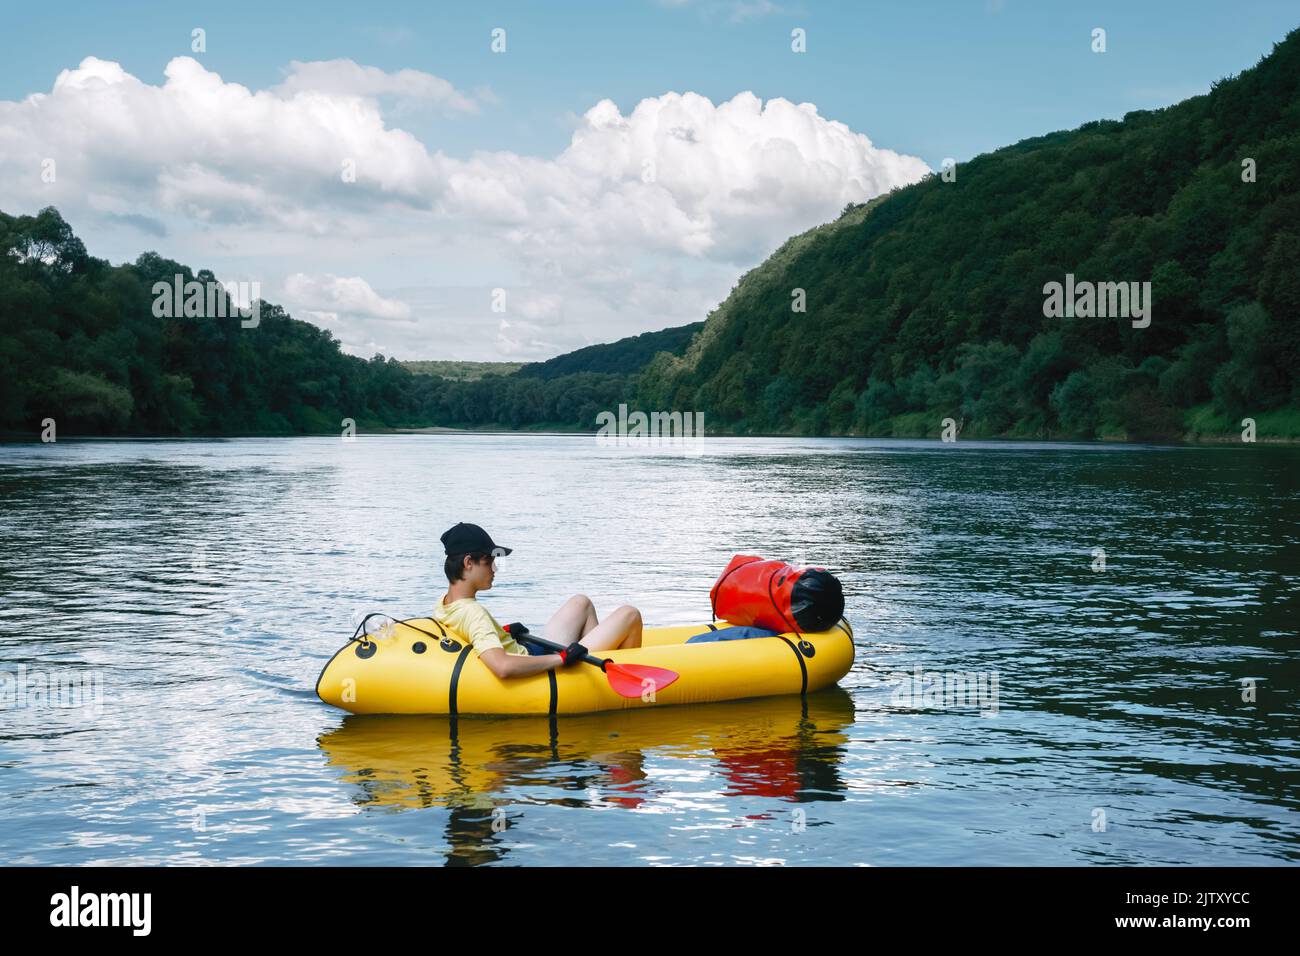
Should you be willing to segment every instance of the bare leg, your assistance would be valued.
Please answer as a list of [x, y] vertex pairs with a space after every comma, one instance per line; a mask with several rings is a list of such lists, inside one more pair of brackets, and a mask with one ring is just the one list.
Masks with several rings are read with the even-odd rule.
[[582, 638], [598, 626], [598, 621], [592, 601], [584, 595], [579, 594], [569, 599], [552, 617], [544, 626], [543, 635], [547, 640], [567, 645]]
[[581, 632], [584, 637], [598, 626], [599, 622], [594, 606], [590, 600], [584, 595], [579, 595], [586, 603], [587, 613]]
[[619, 648], [633, 648], [641, 646], [642, 632], [642, 621], [640, 613], [635, 607], [624, 605], [619, 608], [582, 638], [582, 642], [591, 652]]

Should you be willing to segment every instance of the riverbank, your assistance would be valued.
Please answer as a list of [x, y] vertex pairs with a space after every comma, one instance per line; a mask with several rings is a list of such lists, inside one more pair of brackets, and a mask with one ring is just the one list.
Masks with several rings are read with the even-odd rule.
[[[1281, 408], [1242, 418], [1239, 425], [1207, 404], [1188, 409], [1183, 415], [1184, 431], [1178, 436], [1156, 434], [1133, 436], [1114, 424], [1099, 427], [1095, 436], [1081, 437], [1057, 430], [1010, 430], [1001, 434], [963, 429], [960, 418], [954, 420], [935, 410], [924, 413], [904, 413], [887, 420], [866, 431], [852, 430], [845, 432], [823, 431], [756, 432], [709, 426], [706, 412], [704, 437], [757, 439], [764, 438], [852, 438], [908, 440], [943, 440], [945, 427], [955, 430], [956, 441], [1002, 442], [1197, 445], [1259, 444], [1274, 445], [1300, 445], [1300, 409]], [[356, 423], [356, 435], [396, 434], [427, 435], [491, 434], [596, 435], [596, 427], [573, 423], [538, 423], [515, 427], [496, 423], [390, 426], [374, 420], [361, 419]], [[232, 432], [181, 435], [140, 433], [127, 435], [65, 434], [62, 438], [112, 438], [126, 440], [155, 440], [185, 438], [219, 439], [341, 435], [340, 431], [332, 428], [297, 431]], [[28, 432], [0, 432], [0, 442], [34, 441], [41, 436], [39, 428]]]
[[[1258, 435], [1251, 441], [1244, 441], [1240, 433], [1225, 434], [1196, 434], [1173, 438], [1132, 439], [1112, 436], [1084, 439], [1056, 435], [1047, 437], [1021, 435], [958, 437], [956, 444], [1000, 444], [1013, 443], [1038, 444], [1135, 446], [1142, 445], [1183, 446], [1265, 445], [1274, 446], [1300, 446], [1300, 437]], [[442, 426], [358, 429], [356, 436], [363, 437], [385, 435], [479, 435], [596, 436], [595, 431], [575, 428], [539, 427], [514, 429], [505, 427], [480, 426], [461, 428]], [[338, 437], [339, 432], [306, 431], [302, 432], [230, 433], [176, 435], [118, 435], [72, 434], [60, 436], [61, 441], [159, 441], [232, 440], [258, 438]], [[752, 439], [807, 439], [811, 438], [858, 439], [877, 441], [933, 441], [943, 444], [941, 436], [934, 433], [853, 434], [762, 434], [717, 431], [704, 433], [703, 438]], [[39, 443], [39, 435], [34, 433], [0, 432], [0, 444]]]

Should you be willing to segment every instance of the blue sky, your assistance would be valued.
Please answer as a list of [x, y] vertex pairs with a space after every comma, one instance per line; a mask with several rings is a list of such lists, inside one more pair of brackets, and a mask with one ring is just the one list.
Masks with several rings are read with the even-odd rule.
[[[1046, 132], [1179, 101], [1254, 63], [1300, 21], [1296, 2], [1029, 3], [1023, 0], [917, 3], [782, 3], [775, 0], [671, 0], [611, 3], [225, 3], [6, 4], [0, 75], [0, 146], [31, 142], [32, 154], [9, 160], [26, 170], [38, 155], [66, 156], [68, 173], [55, 187], [0, 187], [0, 209], [12, 213], [58, 204], [94, 253], [120, 262], [150, 248], [232, 279], [262, 274], [271, 298], [334, 327], [352, 352], [384, 348], [406, 357], [530, 358], [700, 317], [786, 236], [834, 216], [845, 197], [860, 199], [917, 176], [918, 159], [932, 168]], [[451, 87], [474, 108], [453, 111], [433, 93], [372, 94], [383, 135], [361, 149], [403, 169], [426, 160], [398, 157], [408, 132], [433, 160], [411, 174], [388, 172], [365, 202], [292, 188], [304, 175], [288, 138], [279, 150], [249, 148], [249, 162], [210, 159], [212, 145], [185, 157], [183, 144], [141, 127], [174, 57], [197, 60], [191, 91], [222, 83], [264, 92], [286, 82], [292, 64], [348, 60], [391, 77], [404, 70]], [[725, 126], [702, 163], [718, 181], [662, 178], [664, 208], [634, 189], [638, 158], [617, 169], [596, 169], [591, 152], [618, 150], [608, 134], [642, 104], [672, 93], [695, 93], [718, 106], [744, 93], [816, 105], [799, 166], [768, 148], [791, 119]], [[76, 103], [18, 108], [31, 93], [49, 93], [61, 70], [75, 71], [87, 56], [121, 66], [88, 71], [129, 99], [81, 98], [90, 131], [77, 143], [54, 127], [76, 122]], [[186, 97], [187, 121], [263, 137], [251, 118], [223, 114], [227, 100]], [[707, 138], [718, 116], [669, 103], [654, 128]], [[630, 210], [629, 247], [619, 256], [588, 225], [615, 210]], [[512, 322], [480, 309], [487, 289], [517, 287], [529, 307]], [[840, 123], [888, 155], [841, 143], [818, 155], [829, 121]], [[300, 143], [328, 173], [338, 162], [308, 130]], [[585, 156], [569, 149], [576, 129], [602, 127]], [[351, 78], [330, 76], [334, 94], [372, 96]], [[103, 125], [122, 103], [139, 114], [119, 129]], [[763, 208], [736, 209], [735, 196], [767, 192]], [[842, 163], [846, 185], [809, 182]], [[490, 30], [506, 29], [507, 54], [490, 52]], [[791, 53], [790, 31], [807, 30], [807, 54]], [[259, 225], [255, 209], [283, 199], [275, 218]], [[1107, 30], [1105, 54], [1089, 49], [1094, 26]], [[206, 52], [190, 52], [193, 27], [206, 30]], [[605, 99], [618, 109], [596, 122], [587, 113]], [[620, 186], [588, 191], [583, 176]], [[293, 124], [304, 115], [288, 112], [275, 122]], [[728, 177], [753, 176], [741, 190]], [[770, 202], [772, 190], [799, 197]], [[498, 158], [474, 165], [486, 150]], [[612, 261], [592, 263], [607, 248]]]
[[[780, 12], [740, 14], [749, 4], [693, 2], [534, 3], [322, 2], [308, 6], [227, 0], [219, 3], [7, 4], [8, 36], [0, 69], [0, 98], [14, 99], [49, 88], [57, 71], [90, 54], [117, 61], [141, 79], [158, 80], [168, 56], [189, 53], [189, 32], [196, 25], [207, 30], [206, 65], [228, 79], [257, 89], [278, 82], [288, 61], [345, 58], [391, 70], [407, 67], [428, 71], [467, 89], [488, 84], [501, 99], [500, 109], [441, 133], [438, 144], [461, 155], [478, 148], [550, 154], [564, 147], [571, 129], [565, 119], [607, 96], [626, 111], [644, 96], [690, 89], [718, 102], [741, 91], [816, 103], [821, 114], [866, 133], [878, 144], [923, 157], [933, 168], [946, 156], [962, 159], [1045, 132], [1139, 109], [1160, 107], [1207, 90], [1213, 80], [1251, 66], [1300, 21], [1296, 2], [1030, 2], [1026, 0], [874, 3], [856, 2], [779, 4]], [[796, 25], [809, 31], [808, 54], [796, 56], [789, 51], [789, 30]], [[491, 28], [506, 27], [509, 56], [494, 56], [487, 50]], [[1089, 50], [1090, 30], [1098, 25], [1107, 29], [1108, 51], [1097, 56]]]

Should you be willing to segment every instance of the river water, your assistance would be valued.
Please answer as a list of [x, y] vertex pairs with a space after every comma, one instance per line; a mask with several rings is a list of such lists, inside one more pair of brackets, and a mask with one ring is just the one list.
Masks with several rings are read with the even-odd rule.
[[[206, 441], [68, 441], [0, 446], [0, 861], [12, 864], [1045, 864], [1295, 864], [1299, 858], [1300, 449], [710, 438], [693, 451], [599, 447], [591, 437], [514, 433]], [[650, 625], [709, 621], [708, 587], [735, 552], [824, 565], [841, 577], [858, 643], [854, 668], [835, 690], [799, 697], [566, 718], [355, 717], [321, 703], [312, 692], [318, 671], [367, 611], [424, 616], [445, 589], [439, 533], [458, 520], [477, 522], [515, 553], [499, 562], [496, 586], [479, 597], [498, 619], [539, 626], [570, 593], [588, 593], [601, 613], [632, 602]], [[936, 692], [958, 680], [983, 681], [979, 698]]]

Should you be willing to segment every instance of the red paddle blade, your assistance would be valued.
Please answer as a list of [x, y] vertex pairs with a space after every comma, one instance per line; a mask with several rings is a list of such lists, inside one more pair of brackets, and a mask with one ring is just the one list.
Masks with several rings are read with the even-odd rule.
[[615, 692], [626, 698], [633, 699], [639, 698], [649, 702], [654, 702], [656, 693], [667, 687], [677, 680], [679, 675], [671, 670], [647, 665], [623, 664], [607, 661], [605, 672], [611, 687]]

